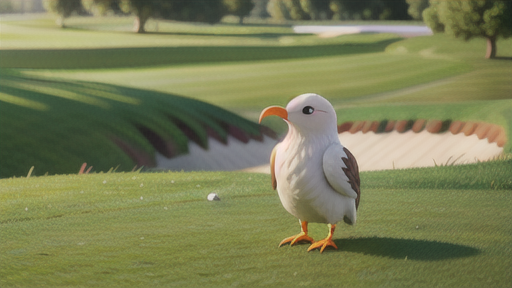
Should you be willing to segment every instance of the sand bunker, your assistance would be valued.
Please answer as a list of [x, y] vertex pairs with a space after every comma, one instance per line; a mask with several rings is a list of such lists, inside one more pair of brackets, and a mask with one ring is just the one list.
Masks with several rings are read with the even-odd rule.
[[[416, 167], [429, 167], [437, 165], [452, 165], [473, 163], [493, 159], [503, 153], [503, 147], [507, 141], [504, 129], [498, 125], [476, 122], [425, 120], [386, 121], [370, 121], [348, 122], [341, 124], [338, 128], [340, 141], [352, 152], [357, 159], [361, 171], [411, 168]], [[232, 137], [228, 138], [227, 145], [213, 139], [209, 139], [209, 149], [205, 150], [193, 142], [189, 142], [189, 154], [168, 158], [157, 153], [156, 157], [157, 169], [182, 170], [186, 171], [199, 170], [213, 171], [218, 170], [240, 170], [252, 172], [269, 173], [269, 156], [277, 141], [266, 135], [262, 141], [251, 141], [244, 143]]]
[[496, 157], [503, 153], [503, 148], [498, 146], [497, 143], [489, 143], [487, 139], [479, 139], [477, 135], [464, 136], [463, 132], [455, 135], [449, 132], [434, 134], [427, 131], [416, 133], [412, 131], [402, 133], [395, 131], [389, 133], [377, 134], [373, 132], [364, 134], [360, 132], [353, 134], [347, 132], [340, 134], [340, 140], [354, 155], [357, 158], [361, 171], [395, 169], [419, 167], [428, 167], [438, 165], [447, 165], [473, 163], [481, 161], [486, 161]]
[[334, 25], [330, 26], [318, 25], [301, 25], [299, 26], [294, 26], [293, 29], [295, 33], [315, 34], [322, 38], [336, 37], [342, 35], [364, 33], [391, 33], [399, 35], [403, 37], [411, 37], [429, 35], [433, 34], [431, 29], [426, 26], [416, 25]]

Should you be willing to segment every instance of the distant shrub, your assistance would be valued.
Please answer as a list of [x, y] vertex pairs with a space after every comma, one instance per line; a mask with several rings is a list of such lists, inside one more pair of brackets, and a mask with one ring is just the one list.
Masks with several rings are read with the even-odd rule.
[[309, 15], [303, 10], [301, 5], [300, 0], [270, 0], [267, 5], [267, 10], [272, 17], [279, 20], [305, 20], [310, 19]]
[[7, 13], [13, 13], [14, 11], [11, 1], [7, 0], [0, 0], [0, 13], [4, 14]]

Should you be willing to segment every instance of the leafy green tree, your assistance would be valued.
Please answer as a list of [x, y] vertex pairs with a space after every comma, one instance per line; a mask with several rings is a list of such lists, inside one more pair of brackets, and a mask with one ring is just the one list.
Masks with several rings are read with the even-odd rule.
[[333, 13], [330, 8], [330, 6], [331, 0], [300, 0], [300, 3], [303, 11], [307, 13], [312, 20], [326, 19], [330, 19], [332, 17]]
[[118, 14], [123, 14], [120, 7], [120, 1], [122, 0], [82, 0], [82, 4], [85, 9], [94, 15], [105, 15], [109, 13]]
[[330, 5], [333, 0], [270, 0], [267, 6], [267, 10], [272, 17], [277, 19], [298, 20], [308, 20], [331, 19], [334, 14], [330, 7]]
[[226, 12], [226, 8], [221, 0], [196, 0], [192, 1], [188, 0], [82, 0], [87, 8], [91, 11], [100, 11], [100, 14], [118, 7], [125, 13], [129, 13], [136, 16], [134, 23], [134, 30], [138, 33], [145, 33], [145, 24], [149, 18], [157, 18], [181, 21], [187, 21], [213, 23], [219, 22]]
[[472, 0], [434, 1], [430, 0], [430, 7], [424, 10], [423, 15], [425, 23], [435, 32], [444, 32], [457, 38], [460, 37], [466, 40], [476, 37], [484, 37], [487, 41], [487, 49], [485, 57], [491, 59], [496, 57], [496, 42], [499, 36], [505, 38], [512, 36], [512, 1], [484, 0]]
[[309, 15], [303, 9], [301, 4], [301, 0], [282, 0], [287, 8], [288, 11], [291, 18], [291, 19], [296, 20], [309, 20]]
[[305, 20], [305, 17], [307, 14], [302, 8], [300, 0], [269, 0], [267, 4], [267, 11], [272, 18], [280, 20]]
[[267, 11], [272, 18], [280, 20], [291, 19], [290, 14], [289, 16], [288, 10], [286, 6], [282, 0], [269, 0], [267, 4]]
[[144, 27], [146, 22], [150, 17], [154, 15], [155, 10], [158, 6], [162, 0], [82, 0], [83, 6], [90, 12], [96, 15], [103, 15], [112, 10], [118, 9], [126, 13], [134, 14], [135, 16], [134, 26], [133, 30], [138, 33], [145, 33]]
[[272, 17], [276, 19], [285, 20], [307, 20], [311, 17], [304, 11], [301, 5], [300, 0], [270, 0], [267, 5], [267, 10]]
[[337, 20], [341, 20], [346, 17], [343, 17], [343, 6], [340, 0], [331, 0], [329, 7], [330, 9], [333, 13], [332, 19]]
[[395, 0], [391, 1], [383, 0], [360, 0], [356, 1], [350, 0], [331, 0], [329, 6], [334, 15], [332, 18], [346, 20], [358, 20], [362, 19], [367, 20], [384, 20], [388, 19], [399, 20], [410, 20], [410, 17], [407, 12], [408, 4], [407, 6], [406, 0]]
[[15, 10], [13, 6], [11, 1], [9, 0], [0, 0], [0, 13], [4, 14], [5, 13], [14, 13]]
[[406, 0], [407, 4], [409, 5], [408, 9], [408, 13], [413, 19], [418, 20], [422, 20], [422, 13], [429, 5], [429, 0]]
[[160, 4], [161, 0], [121, 0], [120, 4], [121, 10], [127, 13], [131, 13], [135, 15], [135, 18], [133, 30], [139, 33], [144, 33], [145, 31], [144, 27], [147, 20], [153, 16], [158, 5]]
[[64, 19], [69, 17], [74, 13], [80, 13], [83, 9], [81, 2], [81, 0], [44, 0], [43, 4], [45, 9], [50, 12], [57, 14], [59, 17], [56, 22], [60, 27], [64, 28], [65, 26]]
[[252, 9], [251, 14], [252, 16], [262, 18], [268, 18], [270, 15], [267, 10], [267, 5], [269, 1], [270, 0], [253, 0], [253, 2], [255, 5], [256, 6]]
[[252, 1], [253, 0], [223, 0], [223, 4], [224, 4], [228, 12], [229, 13], [238, 16], [240, 20], [239, 24], [243, 24], [243, 18], [248, 15], [251, 12], [255, 5]]
[[160, 9], [159, 17], [165, 19], [180, 21], [211, 23], [209, 24], [218, 23], [227, 12], [222, 0], [166, 0], [163, 4]]

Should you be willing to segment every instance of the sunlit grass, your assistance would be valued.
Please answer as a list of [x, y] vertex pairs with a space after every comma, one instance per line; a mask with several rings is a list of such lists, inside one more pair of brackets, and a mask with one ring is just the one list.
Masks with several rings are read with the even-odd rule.
[[[59, 30], [50, 18], [28, 21], [2, 21], [2, 49], [36, 49], [9, 59], [0, 49], [0, 64], [18, 63], [43, 70], [23, 70], [21, 75], [2, 74], [1, 80], [12, 79], [1, 86], [0, 103], [0, 171], [7, 176], [24, 176], [0, 180], [0, 287], [95, 287], [300, 286], [331, 287], [508, 287], [511, 282], [511, 163], [508, 157], [495, 162], [470, 165], [361, 173], [362, 199], [355, 228], [340, 223], [334, 237], [339, 251], [306, 252], [306, 245], [277, 248], [278, 242], [300, 230], [297, 220], [283, 209], [267, 175], [238, 173], [96, 173], [120, 165], [118, 171], [131, 170], [133, 162], [104, 136], [119, 133], [150, 152], [151, 148], [133, 126], [133, 121], [171, 132], [161, 126], [176, 94], [204, 100], [254, 120], [266, 105], [283, 105], [292, 97], [309, 91], [323, 94], [335, 104], [340, 121], [397, 119], [448, 119], [485, 121], [501, 125], [512, 135], [509, 60], [480, 61], [480, 39], [466, 46], [442, 36], [401, 40], [392, 35], [354, 35], [322, 40], [313, 35], [291, 35], [289, 27], [271, 27], [159, 23], [160, 34], [137, 35], [128, 32], [132, 19], [68, 19], [71, 29]], [[172, 49], [150, 50], [175, 45], [196, 45], [198, 50], [182, 49], [167, 63], [160, 61]], [[322, 224], [311, 224], [310, 233], [316, 240], [325, 237], [328, 229]], [[499, 41], [498, 56], [511, 57], [510, 42]], [[95, 172], [76, 176], [85, 158]], [[146, 48], [125, 50], [114, 59], [106, 47]], [[82, 70], [103, 67], [117, 67], [130, 58], [130, 69]], [[218, 193], [222, 201], [209, 202], [205, 199], [210, 192]], [[206, 44], [220, 47], [201, 54], [196, 53]], [[46, 172], [75, 174], [41, 177]], [[76, 70], [50, 70], [58, 65]], [[224, 113], [232, 123], [240, 118]], [[159, 51], [152, 59], [144, 52]], [[247, 50], [231, 47], [257, 45]], [[74, 48], [91, 54], [70, 53]], [[97, 58], [79, 59], [86, 54]], [[173, 58], [182, 60], [176, 67]], [[51, 47], [65, 50], [51, 52]]]
[[[300, 229], [296, 219], [283, 209], [275, 192], [271, 189], [269, 175], [237, 173], [119, 173], [0, 179], [0, 223], [2, 230], [2, 264], [0, 268], [0, 282], [2, 286], [151, 286], [156, 287], [177, 285], [182, 287], [247, 285], [284, 286], [338, 286], [340, 282], [349, 287], [408, 286], [477, 287], [481, 286], [506, 287], [511, 281], [510, 228], [510, 174], [510, 161], [472, 165], [362, 173], [362, 199], [355, 228], [340, 223], [334, 237], [339, 251], [307, 252], [305, 245], [276, 247], [280, 240], [295, 233]], [[311, 224], [310, 233], [317, 240], [327, 235], [327, 225]], [[208, 202], [205, 197], [212, 192], [217, 193], [222, 201]], [[468, 171], [475, 171], [474, 176], [457, 181], [458, 175], [463, 175]], [[456, 182], [437, 180], [435, 174]], [[492, 186], [493, 180], [504, 185]]]
[[462, 63], [422, 59], [418, 57], [405, 57], [389, 55], [382, 53], [371, 53], [348, 56], [336, 56], [295, 60], [252, 62], [231, 64], [203, 65], [119, 70], [87, 71], [45, 71], [44, 75], [129, 86], [183, 95], [196, 98], [232, 109], [240, 108], [258, 110], [272, 104], [286, 104], [291, 97], [307, 92], [319, 93], [335, 103], [371, 94], [393, 91], [459, 74], [469, 70], [468, 66]]
[[[13, 49], [41, 49], [124, 48], [159, 47], [181, 47], [212, 46], [216, 47], [235, 46], [250, 47], [309, 46], [341, 44], [353, 42], [354, 35], [350, 35], [343, 39], [332, 38], [320, 39], [315, 35], [301, 34], [295, 34], [290, 25], [281, 26], [271, 25], [245, 25], [219, 24], [213, 25], [205, 24], [158, 21], [158, 30], [156, 30], [156, 21], [150, 20], [147, 25], [148, 33], [141, 35], [130, 31], [134, 17], [77, 17], [68, 19], [68, 28], [64, 29], [59, 28], [53, 23], [53, 19], [44, 17], [39, 19], [19, 21], [12, 21], [1, 19], [2, 27], [2, 50]], [[367, 42], [373, 42], [370, 37]], [[387, 35], [382, 38], [391, 37]]]
[[155, 144], [146, 138], [140, 130], [148, 129], [168, 145], [172, 145], [172, 151], [177, 155], [188, 152], [188, 136], [180, 129], [189, 129], [195, 136], [195, 140], [204, 147], [208, 147], [207, 130], [216, 134], [220, 142], [227, 137], [226, 125], [232, 125], [248, 135], [259, 135], [260, 131], [258, 125], [218, 107], [192, 99], [157, 92], [103, 84], [78, 81], [62, 81], [39, 77], [28, 77], [12, 72], [3, 71], [0, 75], [0, 138], [7, 141], [0, 141], [0, 177], [8, 177], [25, 175], [30, 167], [35, 166], [34, 175], [73, 173], [77, 171], [82, 163], [87, 162], [94, 166], [96, 171], [106, 171], [111, 167], [120, 166], [120, 171], [130, 171], [138, 162], [118, 145], [116, 141], [121, 141], [134, 149], [139, 157], [144, 157], [151, 161], [156, 152]]
[[[197, 99], [225, 108], [255, 122], [261, 110], [268, 105], [284, 105], [294, 96], [308, 92], [316, 92], [330, 100], [337, 110], [339, 122], [362, 120], [447, 119], [465, 121], [483, 121], [503, 126], [508, 134], [512, 134], [510, 93], [512, 85], [507, 76], [511, 74], [508, 60], [485, 61], [480, 59], [481, 38], [465, 43], [441, 35], [401, 40], [394, 35], [378, 34], [350, 35], [329, 39], [320, 39], [314, 35], [290, 35], [290, 27], [272, 26], [201, 25], [166, 23], [160, 28], [170, 33], [138, 35], [113, 29], [111, 24], [129, 25], [124, 19], [101, 18], [97, 24], [81, 19], [71, 19], [70, 25], [83, 25], [72, 29], [58, 30], [48, 19], [6, 22], [14, 28], [27, 32], [25, 45], [33, 50], [1, 50], [2, 55], [10, 51], [17, 57], [2, 57], [1, 63], [21, 63], [33, 68], [67, 67], [72, 69], [20, 69], [21, 74], [42, 77], [51, 83], [40, 87], [33, 82], [13, 83], [4, 78], [4, 89], [20, 89], [28, 92], [22, 95], [4, 92], [3, 103], [16, 102], [19, 109], [4, 111], [3, 124], [3, 137], [12, 141], [2, 142], [3, 152], [10, 156], [3, 163], [16, 163], [15, 173], [9, 168], [3, 175], [24, 175], [30, 167], [35, 166], [35, 175], [75, 172], [83, 162], [88, 162], [100, 171], [119, 165], [122, 171], [130, 171], [135, 164], [119, 151], [103, 156], [105, 149], [115, 149], [105, 136], [114, 131], [125, 139], [130, 139], [148, 153], [154, 151], [126, 119], [154, 127], [160, 135], [169, 136], [160, 123], [141, 117], [140, 110], [124, 109], [132, 105], [139, 105], [146, 94], [165, 93], [160, 95], [179, 95]], [[183, 36], [203, 42], [197, 46], [172, 48], [166, 41]], [[35, 34], [51, 37], [58, 34], [54, 42], [65, 50], [44, 49]], [[32, 108], [47, 108], [58, 103], [59, 110], [53, 110], [49, 122], [30, 112]], [[290, 37], [296, 40], [293, 44], [277, 42], [251, 47], [244, 46], [255, 38], [273, 41]], [[499, 40], [500, 55], [512, 55], [510, 40]], [[110, 36], [126, 47], [119, 49], [105, 49], [109, 44], [100, 40]], [[281, 132], [285, 128], [278, 120], [264, 123]], [[217, 46], [211, 38], [220, 39], [231, 38], [229, 46]], [[77, 80], [94, 82], [66, 88], [61, 86]], [[34, 147], [16, 156], [8, 151], [20, 147]], [[109, 110], [122, 111], [124, 121], [113, 117]], [[137, 95], [128, 96], [126, 86], [140, 89]], [[80, 37], [87, 42], [82, 48], [99, 48], [76, 50]], [[97, 69], [101, 67], [115, 67], [120, 64], [131, 68]], [[59, 144], [67, 148], [57, 148], [61, 139], [76, 139]], [[65, 117], [57, 111], [62, 111], [78, 117]], [[48, 98], [37, 96], [42, 92], [53, 97]], [[108, 118], [107, 126], [98, 124]], [[100, 109], [87, 114], [96, 105]], [[510, 152], [510, 140], [504, 150]], [[25, 135], [18, 134], [20, 130], [27, 131]]]

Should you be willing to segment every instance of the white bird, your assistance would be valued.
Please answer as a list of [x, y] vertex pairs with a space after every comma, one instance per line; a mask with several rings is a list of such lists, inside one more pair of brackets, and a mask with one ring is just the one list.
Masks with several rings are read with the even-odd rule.
[[[277, 189], [282, 205], [289, 213], [298, 218], [301, 225], [301, 230], [299, 234], [284, 239], [279, 246], [289, 242], [293, 245], [304, 241], [312, 243], [308, 251], [319, 248], [322, 253], [327, 246], [338, 249], [332, 238], [337, 223], [343, 219], [346, 223], [352, 225], [356, 223], [356, 213], [360, 199], [360, 182], [357, 162], [353, 155], [339, 141], [337, 130], [337, 117], [334, 109], [328, 100], [317, 94], [309, 93], [298, 96], [289, 102], [286, 108], [275, 106], [265, 108], [260, 115], [259, 122], [264, 118], [271, 115], [282, 117], [288, 125], [289, 130], [283, 141], [277, 144], [272, 152], [270, 163], [273, 189]], [[318, 223], [327, 223], [330, 229], [328, 236], [324, 239], [316, 242], [309, 236], [307, 227], [309, 222]]]

